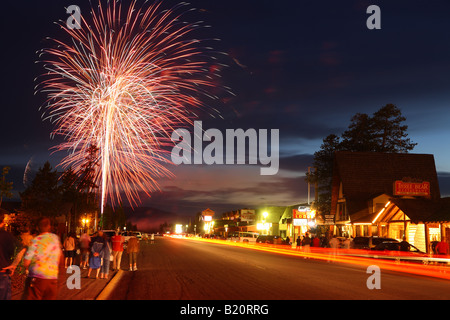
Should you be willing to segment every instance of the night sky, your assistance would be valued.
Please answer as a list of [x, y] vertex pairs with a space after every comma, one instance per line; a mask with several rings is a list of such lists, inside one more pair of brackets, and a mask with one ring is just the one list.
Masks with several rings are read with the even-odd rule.
[[[221, 70], [222, 84], [231, 88], [234, 96], [223, 95], [209, 106], [220, 110], [223, 120], [200, 115], [204, 129], [280, 129], [280, 170], [276, 176], [263, 176], [259, 174], [260, 165], [183, 165], [171, 168], [176, 177], [170, 180], [160, 180], [162, 191], [142, 200], [142, 206], [152, 207], [181, 216], [193, 217], [196, 213], [209, 207], [217, 212], [268, 205], [290, 205], [306, 201], [307, 191], [304, 175], [323, 139], [331, 133], [340, 134], [348, 127], [351, 117], [357, 112], [372, 114], [389, 102], [397, 105], [407, 119], [409, 138], [418, 144], [413, 153], [434, 154], [443, 196], [450, 195], [450, 155], [447, 143], [450, 133], [450, 1], [301, 1], [195, 0], [190, 3], [198, 12], [186, 15], [186, 19], [201, 20], [211, 27], [201, 31], [203, 36], [221, 39], [214, 43], [214, 50], [226, 53], [220, 62], [229, 66]], [[61, 156], [48, 150], [60, 142], [50, 139], [51, 123], [42, 121], [40, 107], [45, 101], [44, 95], [34, 95], [35, 78], [43, 72], [41, 65], [34, 63], [38, 58], [36, 52], [46, 45], [45, 37], [65, 37], [55, 22], [69, 18], [64, 8], [73, 4], [80, 6], [82, 15], [89, 13], [90, 3], [84, 0], [56, 1], [39, 0], [2, 3], [2, 47], [0, 168], [7, 165], [13, 168], [8, 178], [14, 181], [14, 194], [24, 189], [24, 173], [27, 162], [35, 172], [48, 159], [55, 168]], [[143, 228], [148, 224], [157, 224], [164, 220], [171, 221], [170, 215], [152, 210], [137, 210], [133, 220]], [[381, 8], [381, 30], [370, 30], [366, 27], [367, 7], [374, 4]], [[163, 1], [163, 8], [169, 8], [179, 1]]]

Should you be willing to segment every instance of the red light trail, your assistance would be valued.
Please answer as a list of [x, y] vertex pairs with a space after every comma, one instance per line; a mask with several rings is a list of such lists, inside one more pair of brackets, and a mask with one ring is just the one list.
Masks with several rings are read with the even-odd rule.
[[258, 244], [254, 244], [194, 237], [176, 237], [184, 239], [233, 246], [285, 255], [296, 256], [300, 258], [308, 258], [320, 260], [325, 260], [329, 262], [334, 262], [354, 264], [366, 267], [376, 265], [383, 270], [387, 270], [418, 275], [450, 280], [450, 269], [449, 265], [450, 261], [450, 257], [438, 257], [424, 254], [419, 256], [406, 252], [383, 252], [367, 250], [353, 249], [340, 249], [334, 250], [330, 248], [321, 248], [311, 247], [309, 252], [294, 249], [286, 245]]

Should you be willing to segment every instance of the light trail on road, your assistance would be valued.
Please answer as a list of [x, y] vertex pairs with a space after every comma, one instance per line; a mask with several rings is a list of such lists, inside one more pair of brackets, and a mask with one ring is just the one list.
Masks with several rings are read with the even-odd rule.
[[[415, 257], [406, 253], [400, 256], [392, 253], [374, 252], [369, 250], [353, 249], [336, 249], [311, 247], [308, 252], [287, 246], [268, 244], [259, 244], [243, 243], [231, 241], [193, 237], [171, 236], [173, 238], [210, 243], [244, 248], [248, 249], [268, 252], [285, 255], [295, 256], [300, 258], [309, 259], [324, 260], [328, 262], [336, 262], [353, 264], [367, 267], [372, 265], [376, 265], [383, 270], [406, 273], [443, 279], [450, 280], [450, 266], [449, 268], [450, 259], [446, 258], [436, 258], [426, 255]], [[413, 261], [424, 261], [427, 263], [436, 263], [434, 264], [420, 264], [416, 262], [399, 261], [403, 259]], [[437, 263], [446, 263], [444, 265]]]

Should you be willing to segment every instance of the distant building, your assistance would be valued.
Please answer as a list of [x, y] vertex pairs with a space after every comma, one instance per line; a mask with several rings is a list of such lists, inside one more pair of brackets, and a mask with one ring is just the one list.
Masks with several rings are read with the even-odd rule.
[[441, 198], [435, 163], [433, 155], [423, 154], [409, 154], [350, 152], [336, 152], [333, 171], [331, 209], [331, 214], [335, 219], [334, 234], [345, 236], [380, 236], [394, 238], [401, 241], [405, 236], [407, 241], [423, 251], [430, 252], [431, 243], [442, 238], [450, 239], [450, 200], [446, 198]]
[[213, 217], [215, 214], [216, 213], [212, 210], [208, 208], [207, 209], [202, 211], [201, 216], [201, 218], [203, 222], [203, 228], [202, 233], [209, 234], [213, 231], [214, 224]]

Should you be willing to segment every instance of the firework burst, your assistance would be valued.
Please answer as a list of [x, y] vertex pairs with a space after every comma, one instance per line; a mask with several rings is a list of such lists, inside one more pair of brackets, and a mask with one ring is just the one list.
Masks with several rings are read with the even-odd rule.
[[70, 29], [61, 22], [61, 27], [70, 37], [68, 42], [52, 39], [56, 44], [51, 48], [42, 50], [46, 72], [45, 77], [37, 87], [37, 91], [45, 93], [48, 98], [45, 105], [44, 118], [54, 122], [55, 128], [53, 135], [64, 137], [64, 142], [55, 148], [59, 151], [69, 151], [60, 164], [65, 168], [70, 166], [76, 171], [81, 167], [86, 158], [89, 146], [94, 145], [98, 147], [98, 170], [95, 177], [96, 184], [101, 187], [101, 209], [109, 199], [113, 206], [121, 201], [121, 193], [125, 195], [131, 204], [138, 204], [141, 192], [150, 193], [159, 189], [157, 180], [162, 177], [172, 177], [171, 173], [165, 166], [170, 163], [167, 147], [173, 145], [170, 136], [175, 128], [192, 122], [195, 110], [203, 106], [202, 100], [208, 95], [208, 89], [215, 85], [208, 70], [211, 56], [206, 54], [198, 39], [187, 39], [200, 24], [183, 23], [181, 19], [188, 10], [178, 13], [185, 4], [181, 4], [169, 10], [161, 10], [161, 2], [138, 7], [135, 0], [126, 8], [116, 1], [110, 1], [105, 7], [100, 3], [91, 13], [91, 24], [82, 16], [81, 29]]

